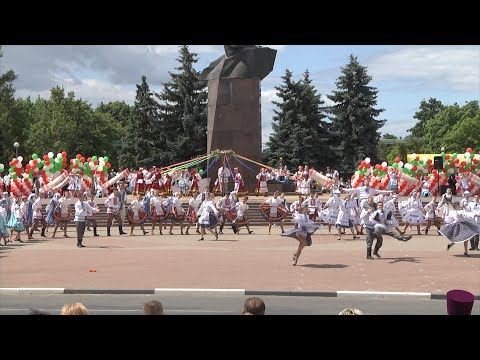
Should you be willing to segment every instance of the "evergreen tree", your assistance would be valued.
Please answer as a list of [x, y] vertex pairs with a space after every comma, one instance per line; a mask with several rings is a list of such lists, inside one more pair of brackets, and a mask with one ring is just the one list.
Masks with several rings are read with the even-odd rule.
[[158, 104], [154, 99], [147, 83], [146, 76], [142, 76], [140, 85], [137, 85], [137, 91], [131, 118], [127, 125], [127, 135], [122, 142], [122, 151], [119, 157], [119, 165], [122, 167], [136, 168], [141, 167], [149, 167], [157, 164], [155, 160], [156, 145], [158, 141], [159, 134], [158, 129], [159, 118], [158, 113]]
[[379, 130], [386, 121], [374, 119], [385, 109], [375, 109], [374, 107], [377, 103], [377, 89], [368, 85], [373, 78], [367, 74], [367, 69], [359, 64], [356, 57], [350, 54], [350, 61], [346, 66], [341, 68], [342, 75], [336, 81], [337, 90], [327, 97], [335, 103], [328, 111], [332, 114], [330, 127], [332, 134], [333, 145], [336, 150], [338, 171], [343, 175], [349, 175], [353, 173], [358, 163], [366, 157], [370, 157], [373, 163], [378, 162], [377, 155], [377, 147], [380, 137]]
[[165, 144], [163, 148], [158, 150], [156, 158], [160, 163], [165, 165], [193, 158], [206, 153], [207, 107], [207, 100], [206, 83], [199, 80], [200, 73], [192, 67], [198, 61], [196, 53], [191, 53], [186, 45], [181, 45], [179, 51], [180, 55], [177, 59], [180, 65], [176, 69], [178, 73], [169, 72], [171, 80], [165, 83], [162, 93], [156, 95], [161, 101], [159, 108], [161, 113], [160, 130], [161, 143]]
[[302, 161], [301, 156], [301, 150], [297, 145], [293, 135], [294, 131], [294, 125], [297, 119], [297, 109], [300, 85], [292, 80], [292, 72], [286, 68], [285, 76], [282, 76], [283, 84], [274, 88], [277, 90], [276, 96], [280, 99], [280, 102], [275, 101], [271, 102], [279, 108], [273, 110], [275, 114], [272, 120], [272, 132], [267, 143], [267, 147], [262, 154], [264, 162], [271, 166], [276, 167], [280, 158], [283, 158], [285, 164], [290, 168], [297, 166]]

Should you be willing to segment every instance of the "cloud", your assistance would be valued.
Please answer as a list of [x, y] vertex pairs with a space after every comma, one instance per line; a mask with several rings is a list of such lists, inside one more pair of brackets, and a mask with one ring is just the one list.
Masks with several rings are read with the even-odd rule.
[[368, 71], [376, 81], [407, 80], [405, 79], [414, 80], [418, 83], [425, 85], [434, 85], [439, 82], [446, 83], [450, 86], [452, 90], [463, 91], [480, 91], [480, 46], [415, 46], [404, 48], [385, 54], [379, 56], [370, 61], [368, 65]]
[[274, 115], [273, 109], [276, 109], [276, 105], [272, 104], [272, 101], [277, 101], [281, 100], [277, 97], [275, 89], [262, 89], [261, 94], [262, 130], [262, 147], [265, 147], [267, 141], [269, 141], [269, 137], [272, 132], [272, 119]]

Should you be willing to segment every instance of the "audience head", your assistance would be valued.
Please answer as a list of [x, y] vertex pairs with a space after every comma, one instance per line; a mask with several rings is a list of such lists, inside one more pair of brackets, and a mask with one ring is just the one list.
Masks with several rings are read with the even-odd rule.
[[144, 313], [146, 315], [163, 315], [163, 307], [161, 302], [156, 300], [151, 300], [153, 301], [146, 302], [143, 307]]
[[247, 298], [244, 303], [244, 308], [242, 314], [243, 315], [265, 315], [265, 304], [263, 300], [257, 297], [250, 297], [252, 298]]
[[363, 315], [363, 312], [361, 310], [354, 308], [346, 308], [342, 310], [338, 315]]
[[75, 303], [73, 304], [68, 304], [64, 305], [61, 309], [60, 315], [88, 315], [88, 311], [86, 307], [81, 303]]

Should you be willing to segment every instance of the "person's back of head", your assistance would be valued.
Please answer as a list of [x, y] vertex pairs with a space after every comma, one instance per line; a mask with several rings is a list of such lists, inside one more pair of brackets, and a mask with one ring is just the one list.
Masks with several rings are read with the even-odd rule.
[[363, 315], [363, 312], [361, 310], [354, 308], [346, 308], [342, 310], [338, 315]]
[[243, 315], [265, 315], [265, 304], [263, 300], [257, 297], [250, 297], [252, 298], [247, 298], [244, 303], [244, 308], [242, 314]]
[[163, 315], [163, 308], [162, 303], [156, 300], [151, 300], [153, 301], [146, 302], [143, 307], [144, 313], [146, 315]]
[[81, 303], [75, 303], [73, 304], [67, 304], [62, 307], [60, 313], [60, 315], [88, 315], [88, 311], [86, 307]]

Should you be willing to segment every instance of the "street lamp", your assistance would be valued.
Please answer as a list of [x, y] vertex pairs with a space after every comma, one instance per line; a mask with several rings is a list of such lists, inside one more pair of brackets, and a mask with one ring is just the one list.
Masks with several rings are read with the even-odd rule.
[[18, 156], [18, 148], [20, 144], [17, 142], [16, 141], [13, 145], [15, 149], [16, 155], [17, 158]]

